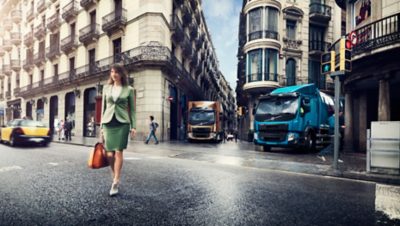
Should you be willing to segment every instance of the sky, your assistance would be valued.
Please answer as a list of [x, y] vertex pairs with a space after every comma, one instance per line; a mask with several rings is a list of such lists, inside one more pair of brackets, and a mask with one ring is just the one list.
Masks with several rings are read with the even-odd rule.
[[202, 0], [202, 6], [204, 15], [206, 19], [206, 23], [212, 39], [213, 45], [216, 51], [218, 62], [219, 60], [219, 68], [225, 78], [229, 83], [231, 88], [235, 91], [237, 76], [237, 60], [238, 40], [239, 18], [242, 5], [242, 0]]

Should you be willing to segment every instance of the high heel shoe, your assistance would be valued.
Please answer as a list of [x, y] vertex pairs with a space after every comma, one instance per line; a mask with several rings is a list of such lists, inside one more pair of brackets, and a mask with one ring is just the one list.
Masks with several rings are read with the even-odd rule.
[[118, 194], [118, 192], [119, 182], [115, 181], [117, 182], [113, 182], [109, 193], [110, 196], [114, 196]]

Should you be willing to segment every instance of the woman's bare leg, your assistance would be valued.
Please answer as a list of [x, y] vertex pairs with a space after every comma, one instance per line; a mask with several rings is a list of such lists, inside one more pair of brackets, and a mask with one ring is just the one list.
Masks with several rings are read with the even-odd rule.
[[114, 173], [114, 182], [119, 183], [121, 172], [122, 167], [123, 163], [123, 152], [121, 151], [117, 151], [115, 152]]
[[114, 166], [115, 162], [115, 152], [106, 152], [107, 156], [107, 159], [110, 166], [112, 177], [114, 180], [115, 174]]

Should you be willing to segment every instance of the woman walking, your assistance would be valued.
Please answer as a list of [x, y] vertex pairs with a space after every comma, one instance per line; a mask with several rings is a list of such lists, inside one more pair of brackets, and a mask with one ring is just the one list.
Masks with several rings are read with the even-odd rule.
[[123, 151], [127, 146], [129, 133], [133, 138], [137, 130], [136, 129], [134, 102], [134, 97], [133, 88], [128, 85], [128, 78], [126, 70], [120, 65], [116, 64], [111, 67], [108, 83], [103, 89], [102, 118], [102, 132], [104, 137], [107, 156], [110, 166], [113, 180], [110, 191], [110, 196], [118, 195], [118, 189], [120, 182], [121, 173], [123, 162]]

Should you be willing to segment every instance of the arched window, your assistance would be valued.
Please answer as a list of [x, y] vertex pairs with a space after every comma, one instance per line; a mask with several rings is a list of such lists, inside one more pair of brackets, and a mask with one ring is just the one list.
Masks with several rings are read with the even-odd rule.
[[286, 65], [286, 75], [287, 81], [286, 85], [288, 86], [295, 85], [296, 83], [296, 62], [295, 60], [291, 58], [292, 59], [287, 60]]

